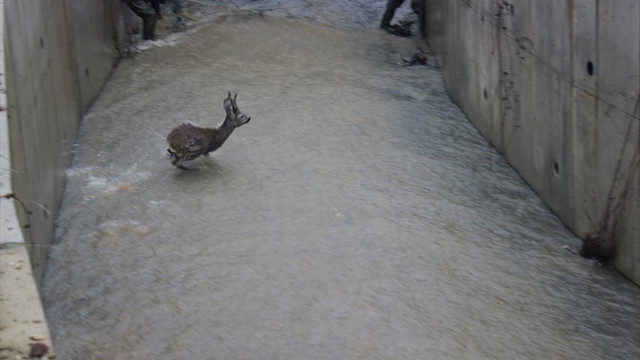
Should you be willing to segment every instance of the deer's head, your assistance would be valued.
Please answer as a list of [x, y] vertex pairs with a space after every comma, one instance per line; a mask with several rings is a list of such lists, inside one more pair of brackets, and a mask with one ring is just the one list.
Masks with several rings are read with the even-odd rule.
[[243, 125], [247, 123], [251, 120], [250, 116], [242, 113], [238, 107], [236, 102], [237, 94], [232, 98], [229, 91], [228, 96], [224, 101], [223, 104], [227, 115], [225, 121], [234, 127], [238, 127]]

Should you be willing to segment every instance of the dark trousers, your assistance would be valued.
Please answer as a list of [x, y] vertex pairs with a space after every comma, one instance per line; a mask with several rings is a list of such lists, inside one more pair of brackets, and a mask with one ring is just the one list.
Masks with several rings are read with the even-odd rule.
[[157, 20], [157, 16], [155, 12], [150, 3], [144, 0], [123, 0], [138, 16], [142, 18], [143, 22], [143, 39], [148, 40], [153, 40], [154, 36], [155, 28]]
[[381, 22], [381, 28], [388, 28], [392, 19], [397, 8], [401, 6], [404, 1], [405, 0], [388, 0], [385, 12], [384, 13]]
[[[383, 15], [381, 22], [381, 28], [388, 28], [396, 10], [399, 7], [403, 4], [404, 0], [388, 0], [385, 12]], [[419, 2], [415, 0], [411, 0], [411, 6], [412, 10], [417, 14], [419, 13]]]

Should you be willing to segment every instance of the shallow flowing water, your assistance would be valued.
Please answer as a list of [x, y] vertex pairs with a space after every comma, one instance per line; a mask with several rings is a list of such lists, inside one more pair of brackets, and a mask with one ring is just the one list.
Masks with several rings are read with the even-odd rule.
[[[235, 11], [167, 46], [152, 47], [122, 62], [82, 123], [75, 161], [67, 173], [68, 183], [42, 291], [57, 353], [61, 359], [631, 359], [640, 357], [640, 289], [612, 270], [574, 255], [580, 244], [464, 117], [447, 96], [439, 73], [430, 67], [402, 65], [416, 50], [415, 40], [397, 38], [372, 29], [350, 30], [255, 12]], [[184, 120], [211, 127], [224, 120], [222, 101], [228, 91], [237, 92], [239, 109], [253, 117], [250, 123], [236, 130], [225, 144], [211, 156], [188, 164], [193, 171], [176, 171], [165, 154], [165, 135]]]

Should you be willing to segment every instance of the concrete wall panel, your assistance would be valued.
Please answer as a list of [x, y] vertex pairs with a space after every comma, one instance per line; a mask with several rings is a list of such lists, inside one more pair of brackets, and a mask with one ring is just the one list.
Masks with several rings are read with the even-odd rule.
[[423, 23], [426, 27], [425, 34], [428, 34], [429, 44], [438, 61], [438, 66], [444, 66], [447, 64], [445, 46], [445, 34], [449, 34], [444, 27], [452, 25], [448, 20], [448, 7], [449, 3], [441, 0], [425, 0], [424, 11], [424, 18]]
[[588, 67], [595, 71], [595, 58], [597, 51], [596, 44], [596, 23], [597, 13], [596, 0], [583, 0], [574, 2], [572, 16], [572, 42], [571, 46], [572, 50], [572, 81], [574, 86], [590, 94], [595, 94], [595, 80], [597, 78], [588, 72]]
[[[445, 82], [467, 84], [467, 86], [450, 86], [450, 95], [466, 113], [469, 117], [482, 118], [487, 121], [474, 123], [484, 135], [490, 139], [499, 126], [498, 105], [498, 95], [495, 85], [498, 74], [498, 65], [494, 38], [494, 29], [490, 15], [483, 14], [479, 17], [477, 12], [484, 11], [482, 7], [486, 1], [480, 1], [473, 4], [479, 8], [465, 7], [459, 7], [456, 2], [446, 3], [439, 3], [440, 7], [436, 11], [447, 14], [452, 18], [441, 24], [436, 24], [442, 21], [431, 21], [427, 23], [429, 31], [444, 31], [438, 28], [442, 26], [446, 27], [446, 33], [451, 35], [450, 41], [440, 43], [436, 45], [441, 50], [436, 50], [437, 57], [440, 64], [447, 67], [445, 74]], [[444, 46], [452, 48], [451, 56], [455, 56], [455, 61], [447, 61], [444, 56], [449, 50]], [[456, 51], [457, 44], [464, 44], [465, 52]], [[474, 26], [466, 27], [459, 25], [466, 22], [475, 22]], [[471, 33], [471, 29], [479, 30], [478, 34]], [[462, 18], [461, 22], [452, 20], [457, 18]], [[435, 41], [439, 41], [438, 35], [434, 35]], [[481, 66], [488, 63], [490, 66]]]
[[86, 112], [95, 97], [108, 77], [119, 56], [118, 47], [121, 40], [117, 31], [120, 13], [120, 1], [101, 1], [69, 0], [70, 25], [71, 29], [73, 50], [76, 59], [75, 64], [80, 97], [81, 112]]
[[[594, 68], [597, 102], [596, 148], [597, 174], [604, 174], [593, 179], [599, 205], [596, 220], [606, 211], [606, 194], [613, 197], [614, 207], [619, 200], [623, 203], [625, 210], [620, 217], [616, 241], [619, 248], [615, 263], [619, 270], [637, 282], [640, 282], [640, 196], [638, 183], [640, 168], [640, 2], [636, 0], [598, 1], [596, 20], [596, 62]], [[631, 181], [631, 188], [623, 200], [619, 199], [627, 181]], [[589, 194], [580, 194], [585, 198]], [[579, 221], [587, 222], [587, 218]]]
[[597, 169], [597, 124], [596, 120], [597, 106], [597, 99], [594, 94], [577, 88], [573, 88], [572, 106], [573, 104], [572, 123], [573, 163], [574, 208], [573, 231], [580, 236], [594, 229], [595, 220], [600, 216], [599, 212], [601, 207], [597, 200], [595, 184], [592, 180], [594, 178], [593, 169]]
[[[640, 254], [638, 250], [640, 246], [640, 197], [638, 193], [638, 180], [640, 172], [640, 121], [611, 105], [599, 102], [598, 107], [595, 145], [597, 150], [595, 152], [596, 171], [592, 171], [589, 177], [596, 195], [593, 200], [595, 211], [591, 219], [584, 219], [585, 222], [591, 221], [591, 229], [597, 229], [602, 218], [610, 210], [613, 216], [608, 218], [608, 226], [613, 227], [614, 222], [618, 220], [616, 240], [618, 248], [615, 264], [618, 269], [632, 279], [637, 279], [640, 274]], [[615, 218], [617, 206], [622, 210], [619, 220]], [[588, 198], [591, 194], [578, 194], [584, 198]]]
[[27, 242], [31, 244], [29, 251], [36, 278], [41, 279], [64, 183], [64, 172], [69, 163], [80, 117], [94, 99], [118, 58], [116, 47], [121, 41], [119, 36], [120, 0], [53, 0], [49, 1], [29, 0], [5, 0], [4, 38], [7, 79], [8, 107], [13, 191], [28, 207], [30, 214], [17, 207], [18, 215], [25, 228], [23, 232]]
[[[640, 2], [633, 0], [538, 1], [530, 0], [426, 0], [425, 22], [427, 38], [443, 71], [444, 79], [451, 96], [478, 128], [541, 197], [579, 237], [597, 229], [605, 211], [609, 194], [619, 195], [626, 179], [638, 170], [640, 160], [633, 160], [640, 136], [639, 123], [640, 109], [636, 109], [640, 90]], [[638, 181], [634, 178], [624, 197], [625, 211], [620, 215], [615, 241], [620, 247], [614, 264], [625, 274], [640, 284], [640, 232], [638, 228]]]
[[599, 1], [597, 17], [597, 62], [594, 69], [598, 87], [598, 97], [603, 101], [616, 107], [629, 114], [633, 114], [635, 105], [640, 92], [640, 20], [640, 0], [610, 0], [608, 1]]
[[72, 145], [78, 118], [74, 77], [72, 69], [72, 55], [69, 51], [69, 35], [66, 20], [66, 2], [61, 0], [55, 1], [14, 1], [5, 1], [5, 34], [9, 121], [11, 145], [12, 167], [15, 171], [12, 177], [13, 189], [32, 212], [29, 216], [18, 206], [18, 211], [22, 223], [28, 226], [24, 233], [28, 242], [35, 246], [29, 247], [32, 263], [36, 268], [36, 278], [40, 277], [46, 257], [48, 244], [52, 233], [55, 216], [62, 190], [63, 174], [60, 170], [67, 167], [69, 159], [68, 150], [64, 148]]

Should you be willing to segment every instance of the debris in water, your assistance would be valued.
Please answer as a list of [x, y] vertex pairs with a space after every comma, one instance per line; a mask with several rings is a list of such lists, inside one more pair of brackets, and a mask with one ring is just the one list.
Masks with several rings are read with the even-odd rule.
[[427, 65], [428, 59], [426, 55], [421, 55], [417, 53], [415, 53], [410, 60], [407, 60], [403, 58], [401, 59], [408, 65], [406, 66], [423, 65]]
[[123, 182], [119, 182], [116, 186], [116, 189], [119, 191], [127, 191], [131, 190], [131, 184]]
[[180, 14], [180, 15], [188, 20], [195, 21], [199, 20], [198, 19], [198, 13], [194, 14], [192, 14], [188, 11], [185, 8]]
[[564, 245], [561, 247], [568, 252], [575, 255], [577, 253], [569, 247], [570, 246]]
[[31, 349], [29, 355], [29, 357], [36, 358], [40, 358], [48, 354], [49, 350], [49, 348], [46, 344], [39, 342], [31, 344]]
[[30, 339], [36, 341], [41, 341], [45, 339], [46, 337], [43, 335], [39, 334], [35, 334], [31, 336]]
[[407, 29], [402, 27], [398, 25], [391, 25], [386, 29], [390, 34], [402, 37], [410, 37], [412, 34], [410, 29]]
[[137, 226], [136, 228], [135, 226], [135, 231], [139, 236], [143, 237], [149, 234], [149, 228], [146, 226]]
[[394, 35], [402, 37], [410, 37], [412, 36], [412, 32], [411, 28], [413, 24], [413, 21], [409, 20], [404, 20], [406, 21], [400, 21], [398, 24], [390, 25], [384, 29], [392, 35]]
[[115, 237], [116, 234], [115, 233], [104, 229], [100, 229], [100, 233], [105, 237]]
[[600, 262], [608, 262], [612, 260], [615, 254], [615, 246], [613, 240], [613, 236], [609, 237], [605, 236], [600, 232], [596, 231], [588, 234], [583, 239], [583, 244], [579, 253], [583, 257], [590, 259], [595, 259]]

